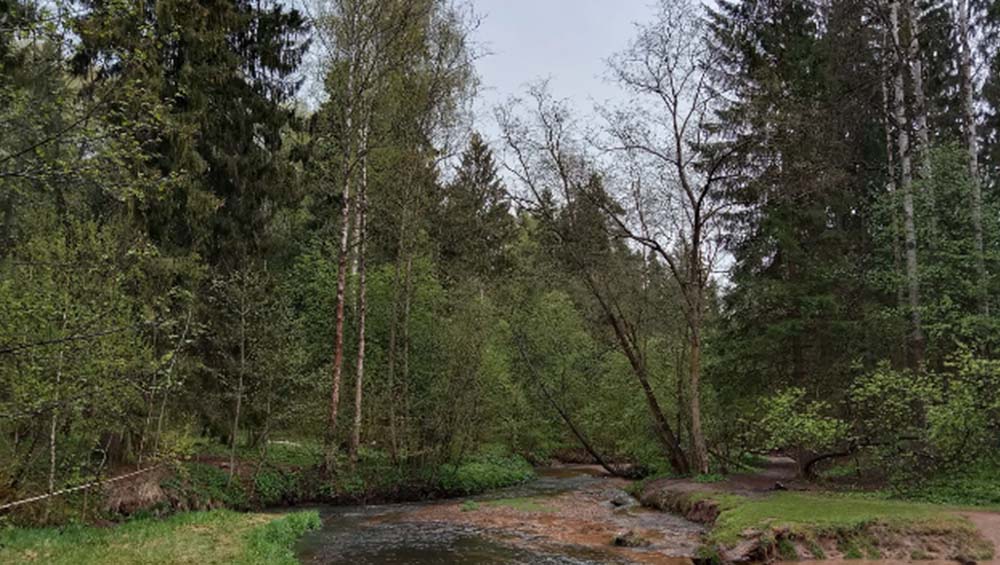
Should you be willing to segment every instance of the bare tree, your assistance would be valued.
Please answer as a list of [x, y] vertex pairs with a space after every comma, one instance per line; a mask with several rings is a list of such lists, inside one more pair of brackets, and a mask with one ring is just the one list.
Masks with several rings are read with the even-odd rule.
[[[520, 105], [517, 100], [497, 109], [497, 117], [509, 155], [505, 166], [527, 193], [525, 197], [511, 195], [525, 207], [532, 207], [540, 214], [545, 226], [563, 243], [574, 242], [574, 234], [566, 231], [590, 226], [581, 226], [571, 217], [567, 226], [548, 216], [552, 212], [545, 204], [551, 196], [560, 200], [572, 212], [575, 202], [596, 197], [586, 188], [593, 183], [594, 170], [584, 155], [583, 147], [574, 134], [574, 125], [566, 107], [549, 96], [546, 85], [542, 83], [531, 88], [529, 92], [532, 105], [528, 113], [532, 116], [527, 121], [519, 115]], [[606, 279], [600, 267], [570, 245], [565, 245], [569, 260], [605, 316], [624, 355], [644, 395], [657, 437], [673, 469], [680, 474], [689, 472], [690, 466], [679, 437], [670, 424], [651, 383], [638, 326], [627, 319], [614, 291], [614, 284]]]
[[702, 343], [711, 273], [718, 267], [722, 251], [721, 222], [727, 203], [715, 197], [731, 150], [718, 149], [712, 145], [711, 121], [719, 94], [712, 88], [711, 79], [717, 56], [704, 40], [704, 24], [698, 15], [696, 5], [686, 2], [662, 1], [655, 21], [640, 28], [630, 47], [610, 60], [611, 75], [634, 97], [631, 103], [620, 108], [602, 110], [608, 127], [600, 145], [608, 154], [626, 161], [629, 173], [617, 187], [616, 196], [626, 209], [625, 215], [612, 214], [622, 235], [648, 249], [668, 270], [682, 291], [682, 307], [688, 330], [688, 405], [691, 442], [691, 467], [702, 474], [709, 471], [708, 451], [703, 430], [700, 398], [702, 359]]

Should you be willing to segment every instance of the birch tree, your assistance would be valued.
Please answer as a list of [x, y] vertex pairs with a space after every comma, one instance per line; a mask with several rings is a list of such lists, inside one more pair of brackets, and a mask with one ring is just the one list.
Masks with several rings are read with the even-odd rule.
[[964, 137], [968, 158], [968, 168], [969, 178], [972, 185], [972, 218], [977, 269], [979, 278], [980, 313], [989, 316], [989, 304], [987, 292], [987, 274], [985, 262], [983, 223], [983, 199], [979, 165], [979, 148], [975, 111], [975, 90], [973, 68], [974, 62], [972, 49], [971, 10], [971, 0], [959, 0], [957, 4], [959, 28], [960, 56], [959, 66], [961, 86], [961, 96]]
[[917, 238], [915, 215], [912, 164], [912, 151], [910, 140], [911, 123], [907, 120], [905, 83], [902, 69], [906, 67], [906, 51], [900, 48], [900, 0], [892, 0], [889, 5], [889, 18], [892, 42], [888, 50], [896, 54], [893, 79], [893, 112], [897, 135], [896, 144], [900, 166], [900, 185], [903, 213], [903, 224], [905, 247], [905, 274], [910, 322], [910, 336], [909, 343], [911, 363], [919, 368], [923, 363], [925, 344], [920, 307], [920, 286], [918, 269]]

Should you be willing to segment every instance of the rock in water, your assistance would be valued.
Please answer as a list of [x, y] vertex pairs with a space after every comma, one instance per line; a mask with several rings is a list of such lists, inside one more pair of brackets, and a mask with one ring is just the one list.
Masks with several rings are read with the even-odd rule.
[[642, 537], [633, 530], [627, 530], [627, 531], [617, 533], [612, 540], [612, 545], [620, 547], [642, 547], [649, 546], [650, 542]]
[[623, 491], [619, 491], [610, 501], [612, 505], [618, 507], [634, 505], [635, 501], [632, 497]]

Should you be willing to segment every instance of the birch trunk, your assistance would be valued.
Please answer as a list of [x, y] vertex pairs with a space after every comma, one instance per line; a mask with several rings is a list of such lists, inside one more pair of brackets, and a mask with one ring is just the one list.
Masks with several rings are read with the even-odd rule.
[[324, 464], [327, 472], [332, 472], [336, 462], [336, 432], [339, 406], [343, 364], [344, 342], [344, 325], [346, 282], [348, 263], [351, 216], [351, 188], [349, 168], [345, 162], [346, 173], [345, 172], [341, 218], [340, 246], [338, 256], [338, 274], [335, 313], [335, 321], [332, 368], [331, 393], [329, 404], [327, 429], [324, 440], [325, 446], [325, 459]]
[[231, 447], [228, 481], [232, 481], [236, 464], [236, 451], [238, 438], [239, 422], [241, 414], [243, 391], [244, 391], [246, 360], [246, 332], [247, 298], [246, 277], [245, 271], [241, 276], [240, 287], [240, 356], [237, 391], [235, 409], [231, 439]]
[[961, 56], [960, 65], [964, 133], [967, 149], [968, 171], [972, 185], [972, 217], [979, 291], [980, 310], [983, 315], [990, 315], [987, 287], [988, 276], [985, 265], [984, 235], [983, 230], [982, 191], [978, 160], [978, 143], [975, 116], [974, 87], [972, 73], [973, 62], [970, 23], [970, 0], [959, 0], [958, 9]]
[[358, 331], [358, 345], [356, 367], [354, 419], [350, 448], [350, 460], [352, 467], [356, 466], [360, 443], [362, 420], [364, 368], [366, 339], [366, 260], [365, 256], [366, 244], [367, 182], [368, 177], [367, 166], [367, 127], [362, 134], [361, 183], [358, 191], [357, 200], [356, 220], [358, 239], [357, 257], [358, 279], [357, 305]]
[[919, 37], [920, 31], [920, 17], [914, 0], [905, 0], [906, 14], [910, 28], [910, 34], [907, 50], [910, 75], [913, 92], [913, 127], [917, 140], [914, 153], [918, 158], [920, 166], [919, 173], [921, 178], [929, 178], [931, 171], [929, 148], [930, 148], [926, 101], [923, 80], [923, 69], [921, 49]]
[[[914, 207], [911, 153], [909, 134], [910, 125], [906, 118], [906, 101], [902, 68], [904, 61], [899, 61], [894, 78], [894, 111], [897, 128], [897, 144], [901, 173], [901, 188], [903, 204], [907, 292], [911, 326], [910, 331], [910, 348], [911, 362], [914, 367], [919, 368], [923, 366], [924, 340], [920, 309], [920, 293], [918, 273], [917, 238], [914, 215]], [[894, 43], [899, 46], [899, 0], [894, 0], [890, 7], [890, 18]]]

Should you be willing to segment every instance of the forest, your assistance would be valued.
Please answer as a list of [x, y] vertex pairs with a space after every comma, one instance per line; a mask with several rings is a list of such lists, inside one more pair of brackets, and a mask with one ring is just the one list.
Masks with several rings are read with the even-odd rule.
[[[482, 116], [478, 63], [489, 55], [475, 37], [483, 16], [464, 0], [0, 0], [0, 532], [213, 508], [258, 509], [301, 503], [389, 502], [474, 494], [522, 482], [552, 462], [596, 465], [609, 477], [715, 484], [780, 458], [792, 467], [787, 480], [921, 504], [1000, 505], [1000, 139], [1000, 2], [978, 0], [657, 0], [630, 40], [596, 67], [623, 95], [583, 116], [547, 80], [534, 81]], [[147, 477], [152, 488], [117, 488]]]

